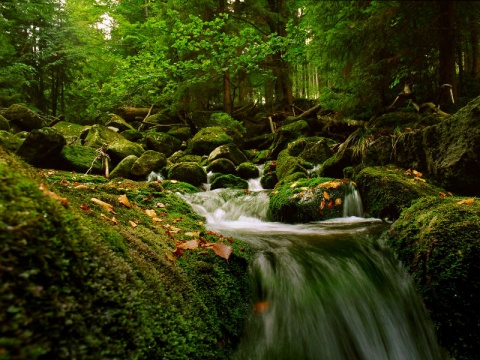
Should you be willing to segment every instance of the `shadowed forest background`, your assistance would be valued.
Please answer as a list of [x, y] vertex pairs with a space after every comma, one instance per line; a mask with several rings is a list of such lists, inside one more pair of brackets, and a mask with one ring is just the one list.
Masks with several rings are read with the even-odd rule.
[[[0, 3], [0, 108], [23, 102], [34, 110], [55, 117], [64, 116], [68, 121], [86, 124], [96, 123], [119, 106], [154, 107], [162, 112], [180, 117], [184, 122], [195, 123], [197, 114], [207, 110], [223, 110], [235, 116], [261, 107], [269, 113], [284, 112], [294, 115], [311, 107], [312, 102], [303, 103], [298, 99], [309, 99], [340, 115], [366, 119], [388, 106], [402, 90], [405, 82], [411, 83], [418, 102], [432, 101], [446, 110], [456, 110], [480, 93], [478, 79], [480, 72], [479, 50], [480, 8], [478, 1], [381, 1], [205, 0], [199, 1], [177, 0], [21, 0]], [[451, 84], [455, 100], [454, 109], [449, 97], [441, 98], [441, 84]]]

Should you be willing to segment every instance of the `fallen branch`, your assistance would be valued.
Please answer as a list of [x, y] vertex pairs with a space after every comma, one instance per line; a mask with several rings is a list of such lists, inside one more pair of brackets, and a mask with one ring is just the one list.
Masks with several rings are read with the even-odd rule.
[[109, 155], [106, 152], [108, 148], [108, 144], [103, 144], [101, 148], [96, 149], [97, 155], [92, 162], [91, 166], [90, 167], [85, 174], [86, 175], [91, 171], [94, 165], [94, 164], [97, 160], [101, 160], [102, 162], [102, 169], [105, 169], [105, 177], [108, 178], [109, 176], [109, 164], [108, 162], [110, 159]]

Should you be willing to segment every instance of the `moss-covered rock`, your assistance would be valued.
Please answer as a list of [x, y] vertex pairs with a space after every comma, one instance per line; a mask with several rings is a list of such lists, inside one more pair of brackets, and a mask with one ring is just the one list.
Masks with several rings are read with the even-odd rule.
[[211, 184], [211, 190], [219, 189], [219, 188], [242, 189], [248, 189], [248, 182], [245, 180], [237, 176], [229, 174], [230, 175], [222, 175], [215, 177]]
[[23, 141], [22, 139], [15, 135], [9, 132], [4, 130], [0, 130], [0, 144], [4, 146], [7, 150], [14, 152], [19, 148]]
[[236, 166], [243, 162], [247, 162], [247, 158], [245, 155], [236, 145], [232, 144], [228, 144], [226, 145], [222, 145], [214, 149], [209, 155], [208, 160], [211, 162], [217, 159], [224, 158], [229, 160]]
[[[206, 232], [201, 217], [192, 212], [191, 207], [173, 193], [162, 190], [159, 183], [125, 181], [112, 183], [101, 177], [51, 171], [38, 178], [38, 173], [0, 149], [0, 244], [0, 275], [3, 283], [0, 289], [1, 357], [8, 359], [162, 359], [229, 359], [238, 340], [246, 314], [250, 289], [248, 278], [248, 246], [239, 241], [227, 244], [234, 249], [228, 263], [208, 249], [183, 250], [183, 255], [173, 253], [176, 247], [168, 232], [143, 211], [153, 209], [164, 224], [176, 224], [175, 241], [180, 242], [191, 240], [190, 233], [198, 232], [208, 243], [222, 241], [220, 237]], [[96, 198], [113, 205], [115, 216], [90, 199]], [[59, 196], [55, 198], [40, 189], [39, 182], [45, 182], [47, 188]], [[120, 195], [125, 195], [134, 206], [126, 207], [119, 200]], [[79, 183], [84, 186], [81, 191], [75, 188]]]
[[275, 159], [281, 151], [286, 148], [289, 143], [301, 137], [308, 136], [310, 128], [307, 122], [303, 120], [299, 120], [284, 126], [280, 127], [275, 134], [275, 138], [273, 143], [270, 148], [270, 156]]
[[120, 133], [124, 138], [130, 141], [135, 142], [139, 141], [139, 140], [143, 139], [143, 135], [140, 131], [133, 129], [129, 129], [131, 130], [125, 130]]
[[398, 257], [412, 274], [432, 319], [437, 328], [438, 336], [441, 344], [446, 347], [455, 359], [476, 359], [480, 351], [480, 344], [478, 340], [480, 335], [480, 299], [478, 295], [480, 288], [480, 204], [477, 200], [453, 197], [440, 198], [436, 197], [423, 198], [404, 211], [388, 233], [387, 242], [395, 251]]
[[81, 134], [85, 127], [81, 125], [65, 121], [61, 121], [51, 126], [55, 129], [60, 133], [68, 140], [68, 144], [72, 140], [76, 138], [80, 138]]
[[267, 161], [265, 164], [263, 173], [260, 180], [261, 186], [265, 189], [273, 189], [278, 182], [278, 180], [276, 175], [276, 171], [277, 162], [275, 161]]
[[246, 180], [254, 178], [258, 178], [260, 175], [259, 168], [254, 164], [250, 162], [244, 162], [240, 164], [239, 164], [236, 169], [237, 176], [241, 177], [241, 178]]
[[177, 151], [168, 158], [168, 162], [169, 161], [173, 163], [186, 162], [194, 162], [198, 163], [202, 162], [203, 158], [202, 156], [196, 155], [192, 155], [185, 152], [185, 151], [181, 150]]
[[182, 141], [186, 141], [192, 137], [192, 133], [190, 127], [182, 126], [180, 127], [175, 127], [171, 129], [167, 132], [167, 134], [176, 138]]
[[129, 141], [122, 137], [112, 142], [108, 145], [107, 154], [111, 157], [112, 163], [117, 164], [126, 157], [132, 155], [139, 157], [145, 152], [144, 148], [140, 144]]
[[288, 183], [278, 187], [271, 193], [267, 215], [268, 220], [289, 223], [304, 223], [314, 221], [318, 221], [333, 218], [342, 217], [343, 211], [344, 198], [348, 191], [347, 186], [344, 181], [327, 178], [315, 178], [311, 179], [300, 179], [292, 183]]
[[119, 162], [110, 173], [109, 177], [112, 179], [117, 178], [123, 178], [128, 179], [132, 177], [131, 170], [133, 165], [138, 159], [138, 157], [134, 155], [129, 155]]
[[232, 144], [233, 142], [232, 138], [228, 136], [223, 128], [219, 127], [208, 127], [200, 130], [193, 138], [189, 140], [187, 147], [187, 151], [192, 154], [199, 155], [209, 155], [213, 150], [222, 145], [227, 144]]
[[200, 191], [200, 189], [188, 183], [174, 180], [165, 180], [161, 182], [161, 185], [165, 190], [177, 193], [178, 192], [182, 194], [187, 194], [196, 193]]
[[105, 144], [110, 144], [121, 139], [125, 139], [121, 135], [114, 131], [102, 125], [96, 124], [89, 128], [85, 128], [80, 137], [83, 141], [83, 145], [91, 147], [96, 149], [101, 147]]
[[96, 159], [98, 154], [94, 148], [83, 146], [72, 145], [70, 146], [64, 146], [62, 150], [60, 155], [62, 160], [58, 168], [61, 169], [71, 171], [76, 171], [82, 173], [86, 173], [90, 168], [91, 174], [102, 174], [102, 163], [101, 159]]
[[418, 173], [416, 175], [413, 170], [407, 171], [403, 169], [392, 166], [386, 167], [368, 167], [360, 171], [355, 180], [361, 195], [365, 212], [374, 217], [380, 218], [397, 219], [402, 211], [411, 206], [414, 201], [425, 196], [439, 196], [439, 192], [446, 192], [432, 184], [430, 180], [426, 179]]
[[114, 114], [110, 114], [108, 119], [105, 125], [108, 127], [112, 127], [118, 129], [119, 132], [122, 132], [126, 130], [134, 130], [133, 126], [127, 123], [121, 116]]
[[228, 159], [224, 158], [219, 158], [215, 160], [209, 163], [210, 164], [206, 167], [206, 171], [209, 172], [225, 174], [236, 174], [236, 169], [234, 163]]
[[10, 131], [10, 126], [9, 122], [4, 116], [0, 115], [0, 131]]
[[16, 154], [23, 158], [27, 162], [32, 165], [39, 167], [58, 168], [58, 162], [60, 159], [60, 154], [63, 148], [66, 144], [66, 140], [59, 132], [52, 128], [46, 127], [45, 128], [32, 130], [17, 150]]
[[207, 182], [207, 175], [205, 169], [201, 166], [196, 163], [190, 162], [181, 162], [168, 167], [167, 170], [167, 175], [168, 179], [172, 180], [176, 180], [184, 182], [197, 186]]
[[11, 126], [14, 124], [19, 127], [19, 129], [26, 131], [30, 131], [36, 129], [41, 129], [47, 125], [45, 122], [38, 114], [24, 106], [17, 104], [12, 104], [2, 115], [9, 120]]
[[306, 165], [304, 160], [300, 158], [288, 155], [288, 150], [283, 150], [279, 155], [277, 161], [276, 172], [277, 180], [281, 181], [288, 176], [292, 174], [297, 172], [304, 173], [306, 178], [308, 172], [305, 166]]
[[143, 141], [146, 149], [155, 151], [163, 153], [166, 157], [170, 156], [181, 148], [182, 141], [172, 136], [165, 133], [159, 132], [150, 131], [145, 134]]
[[297, 156], [308, 162], [315, 164], [321, 164], [329, 158], [334, 155], [332, 148], [336, 143], [336, 141], [332, 139], [319, 137], [308, 137], [299, 139], [293, 142], [288, 145], [289, 154], [293, 156]]
[[136, 160], [131, 169], [131, 173], [137, 177], [144, 178], [153, 171], [158, 172], [162, 169], [167, 165], [167, 160], [164, 154], [151, 150], [147, 150]]

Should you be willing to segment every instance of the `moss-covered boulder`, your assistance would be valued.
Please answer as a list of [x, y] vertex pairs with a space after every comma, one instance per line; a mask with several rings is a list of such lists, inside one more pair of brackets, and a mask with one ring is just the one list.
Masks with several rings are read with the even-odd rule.
[[289, 144], [287, 148], [290, 155], [299, 157], [308, 162], [315, 164], [321, 164], [329, 158], [335, 154], [332, 148], [336, 143], [336, 141], [332, 139], [320, 137], [309, 137], [305, 138], [301, 138]]
[[133, 164], [137, 161], [138, 157], [134, 155], [129, 155], [119, 162], [109, 174], [109, 178], [113, 179], [116, 178], [123, 178], [128, 179], [132, 177], [131, 171]]
[[236, 169], [237, 176], [241, 177], [241, 178], [246, 180], [254, 178], [258, 178], [260, 176], [260, 172], [258, 167], [254, 164], [250, 162], [244, 162], [240, 164], [239, 164]]
[[118, 129], [118, 132], [122, 132], [126, 130], [134, 130], [133, 126], [127, 123], [121, 116], [114, 114], [110, 114], [105, 126], [114, 128]]
[[171, 156], [174, 153], [180, 149], [182, 145], [182, 141], [172, 136], [165, 133], [159, 132], [150, 131], [146, 133], [145, 132], [143, 142], [147, 150], [152, 150], [163, 153], [167, 157]]
[[230, 175], [222, 175], [215, 177], [211, 184], [211, 190], [219, 189], [219, 188], [242, 189], [248, 189], [248, 182], [245, 180], [237, 176], [229, 174]]
[[132, 155], [139, 157], [143, 154], [145, 150], [140, 144], [129, 141], [122, 137], [119, 138], [119, 139], [112, 142], [108, 145], [107, 154], [110, 156], [112, 163], [117, 164], [126, 157]]
[[22, 130], [26, 131], [30, 131], [36, 129], [41, 129], [47, 125], [45, 121], [38, 114], [24, 106], [17, 104], [12, 104], [2, 115], [10, 121], [10, 125], [14, 124]]
[[385, 167], [369, 167], [362, 169], [355, 179], [362, 198], [365, 212], [371, 216], [379, 218], [397, 219], [402, 211], [411, 206], [414, 201], [425, 196], [438, 196], [444, 190], [434, 185], [420, 173], [409, 169], [407, 170], [391, 166]]
[[217, 159], [225, 158], [231, 161], [236, 166], [242, 163], [247, 161], [247, 157], [245, 155], [236, 145], [232, 144], [226, 144], [228, 145], [223, 145], [216, 148], [209, 154], [208, 159], [211, 162]]
[[124, 138], [130, 141], [135, 142], [139, 141], [139, 140], [143, 139], [143, 134], [139, 131], [135, 129], [131, 129], [129, 130], [125, 130], [119, 133], [124, 137]]
[[190, 194], [199, 192], [200, 190], [199, 188], [188, 183], [174, 180], [170, 181], [171, 180], [164, 180], [160, 183], [164, 190], [183, 194]]
[[167, 134], [176, 138], [182, 141], [186, 141], [192, 137], [192, 133], [190, 127], [182, 126], [177, 126], [170, 129], [167, 133]]
[[246, 149], [251, 149], [264, 150], [269, 149], [272, 144], [275, 138], [275, 134], [270, 132], [270, 133], [249, 137], [246, 139], [243, 147]]
[[81, 135], [83, 141], [83, 145], [91, 147], [97, 149], [101, 147], [105, 144], [110, 144], [121, 139], [125, 139], [121, 135], [114, 131], [102, 125], [96, 124], [89, 128], [85, 128]]
[[344, 181], [327, 178], [314, 178], [312, 179], [303, 179], [277, 187], [271, 194], [267, 214], [267, 218], [271, 221], [275, 221], [289, 223], [303, 223], [341, 217], [343, 216], [343, 206], [345, 196], [349, 191]]
[[213, 150], [222, 145], [229, 144], [233, 143], [232, 137], [228, 136], [224, 129], [220, 127], [208, 127], [200, 130], [193, 138], [188, 141], [187, 150], [189, 153], [197, 155], [209, 155]]
[[28, 163], [37, 167], [58, 168], [58, 163], [62, 149], [66, 144], [66, 140], [59, 132], [52, 128], [46, 127], [45, 128], [32, 130], [17, 150], [16, 154], [23, 158]]
[[451, 354], [456, 359], [476, 359], [480, 351], [480, 344], [478, 340], [480, 335], [480, 260], [480, 202], [475, 199], [452, 197], [441, 198], [437, 197], [423, 198], [404, 211], [388, 233], [387, 242], [394, 250], [400, 260], [412, 274], [436, 328], [440, 342]]
[[17, 136], [16, 136], [8, 131], [2, 130], [0, 130], [0, 144], [4, 146], [7, 150], [14, 152], [18, 149], [23, 141], [22, 139]]
[[173, 163], [186, 162], [193, 162], [200, 163], [203, 159], [203, 157], [199, 155], [192, 155], [182, 150], [178, 150], [180, 151], [177, 151], [168, 158], [168, 162], [169, 161]]
[[196, 163], [192, 162], [181, 162], [168, 167], [167, 170], [167, 178], [171, 180], [173, 179], [179, 181], [186, 182], [195, 186], [198, 186], [202, 184], [207, 182], [207, 174], [204, 168]]
[[275, 134], [275, 138], [273, 143], [270, 148], [270, 156], [275, 159], [281, 151], [286, 148], [289, 143], [301, 137], [309, 136], [310, 128], [308, 124], [305, 120], [299, 120], [294, 122], [287, 125], [281, 126]]
[[167, 160], [164, 154], [151, 150], [147, 150], [138, 158], [132, 166], [131, 171], [132, 174], [140, 178], [145, 178], [151, 171], [157, 172], [164, 168], [167, 164]]
[[60, 133], [67, 139], [68, 143], [69, 143], [74, 139], [79, 139], [81, 135], [81, 134], [85, 127], [81, 125], [65, 121], [61, 121], [51, 126]]
[[206, 168], [206, 171], [209, 172], [225, 174], [236, 174], [236, 168], [233, 162], [228, 159], [224, 158], [219, 158], [209, 163]]
[[263, 173], [260, 180], [261, 186], [265, 189], [273, 189], [276, 185], [278, 182], [275, 169], [276, 171], [277, 162], [275, 161], [267, 161], [265, 164]]
[[101, 159], [97, 159], [98, 154], [96, 150], [90, 147], [74, 145], [64, 146], [62, 150], [60, 155], [61, 159], [61, 163], [59, 164], [59, 168], [65, 170], [72, 171], [76, 171], [82, 173], [86, 173], [89, 169], [92, 174], [102, 174], [102, 163]]
[[9, 122], [4, 116], [0, 115], [0, 131], [10, 131], [10, 126]]
[[306, 178], [308, 172], [306, 167], [310, 165], [311, 168], [311, 164], [306, 163], [304, 160], [298, 157], [290, 156], [287, 149], [285, 149], [278, 155], [276, 170], [276, 174], [278, 181], [281, 181], [288, 176], [294, 173], [304, 173]]

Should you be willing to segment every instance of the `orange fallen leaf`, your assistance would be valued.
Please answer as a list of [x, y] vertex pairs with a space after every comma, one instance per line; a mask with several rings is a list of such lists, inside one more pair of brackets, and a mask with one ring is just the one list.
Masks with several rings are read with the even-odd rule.
[[152, 210], [148, 209], [144, 211], [147, 216], [148, 214], [148, 216], [153, 218], [157, 216], [156, 212], [154, 211], [156, 210]]
[[212, 245], [212, 248], [216, 255], [225, 259], [228, 261], [229, 258], [232, 253], [233, 249], [231, 246], [223, 244], [224, 243], [216, 243]]
[[138, 224], [136, 222], [129, 220], [129, 224], [134, 228], [138, 226]]
[[189, 250], [194, 250], [198, 248], [199, 244], [199, 240], [195, 239], [194, 239], [177, 245], [177, 248]]
[[266, 311], [270, 308], [271, 303], [268, 301], [263, 301], [256, 303], [254, 306], [254, 311], [257, 313], [262, 313]]
[[422, 177], [424, 175], [422, 173], [415, 170], [411, 171], [414, 172], [412, 173], [418, 177]]
[[166, 252], [165, 254], [167, 259], [170, 261], [172, 261], [174, 264], [176, 261], [176, 260], [174, 256], [170, 253]]
[[341, 198], [337, 198], [336, 200], [335, 198], [335, 205], [338, 206], [342, 204], [342, 199]]
[[74, 188], [78, 190], [89, 189], [89, 187], [88, 186], [83, 184], [79, 184], [78, 186], [77, 184]]
[[80, 208], [85, 211], [90, 212], [91, 210], [86, 204], [82, 204], [81, 203]]
[[119, 202], [128, 208], [132, 207], [131, 206], [130, 202], [126, 194], [122, 194], [124, 195], [120, 195], [118, 199]]
[[452, 197], [453, 197], [453, 194], [451, 192], [447, 192], [448, 195]]
[[194, 231], [196, 232], [186, 232], [185, 235], [191, 237], [199, 237], [199, 231]]
[[330, 200], [330, 195], [325, 191], [324, 190], [323, 195], [326, 200]]
[[320, 204], [320, 210], [323, 210], [325, 207], [326, 202], [325, 201], [323, 198]]
[[442, 192], [439, 192], [439, 196], [442, 198], [445, 198], [446, 196], [446, 194]]
[[472, 198], [468, 198], [470, 199], [465, 199], [458, 202], [456, 203], [460, 205], [463, 204], [470, 205], [474, 203], [474, 199]]
[[333, 200], [330, 200], [328, 204], [328, 208], [331, 209], [332, 209], [334, 203]]
[[118, 225], [118, 221], [116, 220], [114, 216], [111, 219], [107, 216], [102, 213], [101, 216], [103, 218], [106, 220], [111, 222], [115, 224], [116, 225]]
[[116, 214], [113, 209], [113, 207], [112, 205], [102, 201], [96, 198], [91, 198], [90, 200], [95, 203], [103, 207], [109, 212], [113, 214]]
[[38, 188], [43, 191], [45, 195], [56, 200], [60, 201], [61, 204], [65, 206], [68, 206], [68, 200], [65, 198], [60, 197], [60, 196], [53, 192], [47, 189], [45, 185], [43, 183], [39, 185], [41, 186]]
[[163, 222], [163, 219], [156, 217], [152, 217], [152, 221], [155, 223], [158, 223]]

